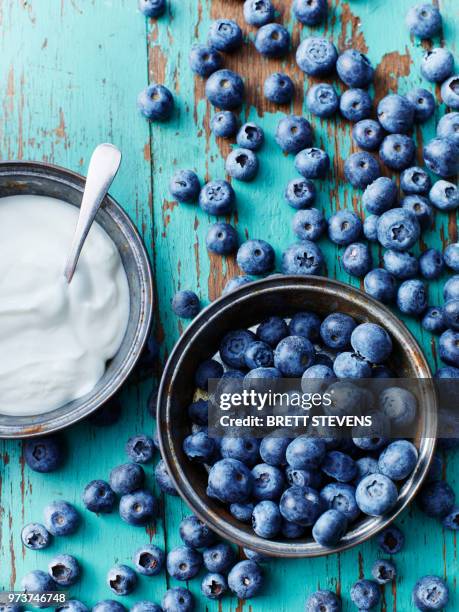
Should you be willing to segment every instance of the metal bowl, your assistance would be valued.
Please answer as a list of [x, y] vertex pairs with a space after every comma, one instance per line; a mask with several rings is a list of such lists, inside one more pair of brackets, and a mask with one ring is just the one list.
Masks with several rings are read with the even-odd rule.
[[[46, 434], [62, 429], [84, 418], [96, 410], [113, 395], [125, 380], [133, 368], [141, 352], [149, 332], [152, 313], [152, 280], [147, 254], [137, 231], [127, 215], [111, 197], [107, 196], [103, 202], [96, 219], [117, 246], [127, 275], [130, 297], [130, 313], [128, 325], [121, 347], [115, 356], [108, 364], [103, 377], [90, 393], [53, 411], [35, 416], [15, 417], [0, 414], [0, 438], [23, 438]], [[65, 169], [48, 164], [35, 162], [0, 162], [0, 197], [28, 194], [48, 196], [61, 199], [79, 208], [86, 179], [80, 175]]]
[[335, 548], [325, 548], [308, 538], [293, 541], [286, 539], [266, 540], [254, 534], [251, 527], [236, 520], [222, 504], [206, 496], [207, 475], [204, 469], [188, 460], [182, 449], [183, 440], [190, 432], [191, 427], [187, 417], [186, 407], [192, 402], [194, 390], [193, 383], [196, 365], [213, 355], [218, 349], [219, 341], [225, 333], [233, 329], [250, 327], [265, 318], [274, 315], [289, 316], [296, 312], [309, 309], [325, 315], [338, 311], [346, 312], [360, 322], [372, 321], [384, 326], [393, 339], [394, 348], [392, 364], [403, 378], [431, 378], [431, 372], [422, 351], [406, 327], [390, 310], [360, 291], [340, 282], [320, 277], [276, 276], [245, 286], [215, 301], [190, 324], [175, 347], [164, 370], [159, 392], [157, 413], [158, 433], [163, 459], [179, 493], [195, 514], [221, 536], [240, 546], [247, 547], [268, 555], [280, 557], [314, 557], [342, 551], [361, 543], [376, 534], [394, 520], [415, 495], [426, 476], [435, 447], [435, 437], [425, 437], [426, 433], [436, 431], [436, 410], [425, 410], [428, 405], [436, 407], [436, 398], [432, 385], [423, 385], [425, 397], [418, 397], [420, 409], [418, 433], [416, 440], [419, 456], [417, 467], [401, 489], [397, 503], [390, 513], [378, 518], [368, 517], [355, 524]]

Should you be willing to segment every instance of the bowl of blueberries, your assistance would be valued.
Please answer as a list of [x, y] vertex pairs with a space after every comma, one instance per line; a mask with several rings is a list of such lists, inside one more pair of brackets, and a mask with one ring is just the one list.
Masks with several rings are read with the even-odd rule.
[[436, 396], [432, 386], [421, 387], [425, 397], [419, 397], [397, 388], [386, 388], [378, 400], [389, 425], [409, 417], [417, 434], [411, 438], [373, 436], [341, 438], [282, 434], [213, 437], [208, 427], [210, 380], [221, 379], [280, 378], [323, 379], [331, 385], [344, 378], [431, 379], [431, 372], [422, 351], [404, 324], [383, 305], [360, 291], [337, 281], [315, 276], [273, 276], [239, 288], [215, 301], [191, 323], [173, 350], [164, 371], [158, 397], [158, 437], [165, 465], [179, 493], [195, 514], [221, 536], [247, 549], [270, 556], [287, 557], [312, 557], [342, 551], [370, 538], [389, 525], [414, 497], [428, 472], [435, 446]]

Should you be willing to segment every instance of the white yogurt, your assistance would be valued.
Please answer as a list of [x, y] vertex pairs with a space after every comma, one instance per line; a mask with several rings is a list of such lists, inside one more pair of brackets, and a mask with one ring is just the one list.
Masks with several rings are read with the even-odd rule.
[[95, 222], [84, 245], [72, 282], [69, 286], [64, 277], [64, 269], [78, 217], [78, 208], [53, 198], [29, 195], [0, 198], [0, 413], [20, 416], [41, 414], [55, 409], [90, 392], [103, 375], [108, 360], [113, 357], [119, 348], [126, 330], [129, 313], [129, 292], [127, 278], [116, 246], [103, 229]]

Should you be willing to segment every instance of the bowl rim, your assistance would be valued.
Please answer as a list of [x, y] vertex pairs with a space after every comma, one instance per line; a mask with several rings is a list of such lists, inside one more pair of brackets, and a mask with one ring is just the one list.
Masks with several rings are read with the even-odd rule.
[[[43, 413], [43, 422], [39, 424], [0, 425], [0, 439], [23, 439], [51, 434], [66, 428], [84, 419], [97, 410], [117, 392], [129, 376], [136, 364], [149, 335], [153, 314], [153, 282], [150, 261], [142, 237], [129, 216], [112, 196], [107, 194], [103, 200], [101, 206], [123, 234], [131, 248], [136, 262], [136, 271], [140, 278], [141, 294], [140, 315], [133, 342], [124, 360], [113, 377], [99, 391], [97, 396], [86, 395], [83, 404], [74, 406], [72, 410], [46, 421], [46, 415], [54, 412]], [[86, 182], [86, 177], [74, 171], [58, 165], [41, 161], [15, 160], [0, 161], [0, 176], [17, 175], [26, 177], [40, 176], [65, 185], [82, 193]]]
[[[200, 312], [190, 324], [176, 343], [166, 363], [159, 387], [156, 414], [158, 439], [162, 458], [178, 493], [195, 514], [220, 536], [239, 546], [254, 550], [268, 556], [283, 558], [312, 558], [342, 552], [364, 542], [373, 537], [393, 522], [415, 497], [428, 473], [436, 445], [436, 437], [421, 437], [422, 447], [415, 470], [403, 485], [397, 503], [389, 513], [380, 517], [368, 517], [361, 526], [349, 532], [336, 547], [327, 548], [313, 542], [279, 542], [248, 533], [232, 525], [209, 507], [197, 494], [178, 462], [171, 444], [173, 434], [167, 424], [169, 420], [169, 391], [174, 371], [179, 367], [185, 348], [191, 339], [196, 336], [203, 327], [212, 323], [222, 310], [230, 308], [234, 301], [249, 297], [253, 293], [263, 289], [287, 289], [297, 285], [334, 295], [339, 294], [348, 298], [352, 296], [361, 306], [364, 301], [366, 310], [370, 315], [370, 308], [375, 309], [387, 319], [386, 330], [399, 341], [403, 339], [405, 348], [411, 355], [410, 362], [415, 352], [417, 358], [416, 369], [420, 377], [433, 381], [431, 370], [423, 351], [407, 327], [390, 309], [359, 289], [341, 281], [318, 276], [277, 275], [254, 281], [220, 297]], [[436, 431], [437, 421], [437, 397], [433, 391], [431, 400], [435, 409], [424, 418], [424, 422], [430, 420], [428, 431]], [[356, 530], [358, 535], [352, 535]]]

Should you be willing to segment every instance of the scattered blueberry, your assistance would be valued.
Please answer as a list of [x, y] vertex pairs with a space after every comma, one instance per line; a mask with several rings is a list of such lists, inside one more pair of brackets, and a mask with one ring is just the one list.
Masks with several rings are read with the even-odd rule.
[[367, 211], [372, 214], [380, 215], [395, 206], [397, 199], [397, 185], [392, 180], [387, 177], [380, 177], [367, 186], [363, 194], [362, 199], [364, 205]]
[[439, 33], [442, 27], [442, 18], [439, 9], [432, 4], [419, 4], [410, 8], [406, 16], [406, 22], [411, 34], [423, 39], [429, 39]]
[[149, 18], [156, 18], [164, 14], [166, 7], [166, 0], [139, 0], [139, 9], [142, 13], [144, 15]]
[[311, 125], [304, 117], [291, 115], [282, 118], [279, 122], [276, 133], [276, 141], [281, 148], [283, 152], [296, 154], [308, 147], [312, 145], [313, 138]]
[[415, 109], [414, 116], [414, 123], [424, 123], [434, 114], [435, 108], [435, 99], [431, 92], [422, 88], [416, 88], [406, 93], [406, 98], [411, 102]]
[[210, 215], [217, 216], [227, 215], [233, 211], [235, 200], [235, 194], [231, 185], [226, 180], [215, 180], [207, 183], [201, 190], [199, 197], [199, 204], [203, 211]]
[[30, 523], [25, 525], [21, 532], [21, 539], [23, 544], [28, 548], [35, 550], [41, 550], [48, 547], [51, 541], [51, 536], [47, 529], [42, 525], [38, 523]]
[[141, 489], [128, 494], [123, 495], [120, 500], [119, 511], [122, 520], [131, 525], [146, 525], [154, 520], [158, 513], [158, 502], [152, 493], [146, 490]]
[[[160, 460], [157, 465], [155, 469], [155, 479], [162, 492], [174, 496], [178, 496], [178, 493], [165, 465], [164, 461]], [[206, 415], [207, 413], [207, 407], [206, 409]]]
[[119, 563], [109, 570], [107, 577], [107, 583], [110, 589], [117, 595], [122, 596], [131, 594], [137, 586], [137, 574], [129, 567]]
[[452, 76], [443, 83], [441, 87], [441, 96], [444, 103], [449, 107], [454, 110], [459, 110], [459, 76], [457, 75]]
[[432, 204], [438, 209], [443, 211], [456, 210], [459, 206], [459, 190], [457, 186], [450, 182], [444, 180], [440, 180], [435, 182], [430, 191], [429, 198]]
[[459, 148], [450, 140], [446, 138], [437, 138], [431, 140], [424, 146], [423, 153], [425, 163], [430, 170], [443, 178], [447, 178], [456, 175], [459, 170]]
[[334, 71], [338, 57], [338, 53], [333, 43], [322, 37], [308, 37], [302, 41], [297, 50], [296, 55], [296, 61], [300, 69], [309, 76], [325, 76], [330, 74]]
[[295, 0], [293, 4], [293, 13], [296, 19], [301, 23], [308, 26], [315, 26], [321, 24], [326, 19], [328, 10], [327, 0]]
[[361, 149], [369, 151], [378, 150], [384, 137], [384, 131], [381, 126], [377, 121], [370, 119], [361, 119], [353, 126], [352, 133], [353, 139]]
[[451, 140], [459, 148], [459, 112], [449, 112], [444, 115], [440, 120], [437, 125], [437, 136], [440, 138], [445, 138]]
[[72, 556], [65, 554], [61, 554], [54, 558], [48, 565], [48, 572], [51, 577], [59, 586], [67, 587], [76, 583], [80, 576], [81, 570], [78, 561]]
[[290, 45], [290, 35], [287, 29], [281, 25], [276, 23], [269, 23], [260, 27], [255, 38], [255, 46], [258, 52], [262, 55], [269, 58], [277, 58], [285, 56], [288, 53]]
[[206, 246], [209, 251], [218, 255], [229, 255], [237, 250], [239, 240], [236, 229], [228, 223], [219, 222], [211, 225], [207, 233], [206, 240]]
[[447, 606], [449, 599], [449, 590], [447, 585], [444, 580], [437, 576], [428, 575], [423, 577], [416, 582], [412, 592], [412, 601], [418, 610], [423, 612], [431, 610], [439, 610], [444, 608]]
[[339, 106], [341, 114], [350, 121], [357, 122], [367, 118], [371, 115], [372, 103], [371, 98], [366, 90], [357, 88], [349, 89], [343, 92], [341, 96]]
[[326, 590], [319, 590], [309, 596], [306, 602], [306, 612], [341, 612], [342, 608], [341, 600], [334, 592]]
[[388, 167], [394, 170], [400, 171], [409, 167], [412, 165], [415, 156], [416, 148], [413, 139], [406, 135], [402, 134], [390, 134], [384, 138], [384, 139], [379, 150], [381, 161]]
[[397, 287], [395, 277], [385, 269], [378, 268], [370, 271], [364, 278], [364, 288], [366, 293], [378, 300], [384, 303], [389, 303], [393, 301], [396, 295]]
[[339, 77], [348, 87], [355, 88], [364, 88], [370, 85], [373, 79], [374, 70], [367, 56], [355, 49], [348, 49], [339, 55], [336, 63], [336, 67]]
[[62, 465], [64, 452], [62, 441], [57, 435], [37, 438], [29, 439], [24, 443], [24, 457], [27, 464], [31, 469], [37, 472], [44, 473], [52, 472], [58, 469]]
[[142, 575], [150, 576], [154, 576], [160, 573], [164, 567], [165, 555], [161, 549], [155, 545], [149, 544], [149, 545], [141, 547], [136, 551], [133, 557], [133, 562], [135, 570]]
[[284, 251], [282, 255], [282, 273], [287, 274], [314, 275], [319, 274], [322, 269], [324, 261], [322, 252], [318, 246], [313, 242], [309, 240], [303, 240], [288, 247]]
[[425, 170], [417, 166], [405, 169], [401, 174], [400, 184], [403, 191], [407, 194], [427, 195], [431, 188], [431, 181], [429, 176]]
[[191, 49], [189, 56], [189, 62], [192, 71], [202, 77], [207, 78], [216, 71], [221, 69], [223, 64], [223, 59], [220, 53], [215, 49], [209, 46], [201, 44], [194, 44]]
[[427, 51], [422, 60], [420, 69], [423, 77], [427, 80], [434, 83], [441, 83], [453, 74], [454, 66], [454, 57], [450, 51], [442, 47], [438, 47]]
[[207, 80], [205, 90], [206, 96], [213, 106], [226, 110], [232, 110], [240, 106], [243, 102], [245, 90], [244, 83], [241, 77], [236, 73], [227, 69], [222, 69], [213, 73]]
[[369, 153], [364, 151], [351, 154], [344, 164], [344, 170], [346, 179], [355, 187], [360, 188], [365, 188], [381, 176], [381, 170], [378, 161]]
[[162, 608], [163, 612], [191, 612], [195, 609], [194, 604], [194, 599], [192, 593], [187, 589], [179, 587], [174, 587], [167, 590], [162, 600]]
[[264, 142], [264, 133], [262, 128], [253, 123], [245, 123], [240, 129], [236, 136], [237, 143], [240, 147], [254, 151], [260, 149]]
[[54, 536], [64, 536], [72, 534], [77, 530], [80, 522], [79, 514], [73, 506], [67, 502], [63, 501], [55, 501], [44, 508], [44, 521], [46, 529]]
[[399, 528], [394, 525], [391, 525], [379, 533], [378, 538], [378, 544], [381, 549], [384, 553], [392, 555], [397, 553], [401, 551], [404, 546], [405, 541], [405, 537], [403, 533]]
[[99, 513], [112, 513], [116, 499], [114, 492], [106, 481], [100, 480], [92, 480], [85, 488], [83, 494], [83, 502], [86, 508], [92, 512]]
[[246, 0], [243, 7], [244, 17], [247, 24], [257, 27], [263, 26], [273, 21], [275, 13], [274, 7], [271, 0]]
[[267, 77], [264, 83], [264, 96], [270, 101], [277, 104], [288, 104], [293, 100], [295, 89], [292, 79], [287, 74], [276, 72]]
[[209, 30], [208, 41], [210, 47], [219, 51], [230, 52], [235, 50], [241, 46], [243, 38], [241, 29], [235, 21], [230, 19], [218, 19], [212, 22]]
[[257, 158], [254, 152], [248, 149], [239, 148], [237, 149], [233, 149], [228, 156], [226, 162], [226, 172], [233, 178], [242, 181], [250, 181], [254, 179], [258, 171], [259, 163]]
[[155, 83], [152, 83], [143, 90], [140, 93], [137, 100], [137, 105], [141, 113], [150, 121], [163, 121], [169, 119], [172, 114], [174, 107], [174, 99], [169, 89], [163, 85]]
[[188, 170], [178, 170], [173, 176], [169, 184], [169, 189], [173, 197], [179, 202], [196, 202], [199, 196], [201, 186], [198, 178], [195, 172]]
[[443, 272], [445, 263], [443, 258], [441, 254], [435, 249], [429, 249], [422, 254], [419, 259], [419, 268], [422, 276], [426, 279], [431, 280], [439, 278]]
[[179, 530], [180, 536], [184, 543], [186, 545], [193, 548], [204, 548], [212, 545], [215, 541], [215, 534], [211, 531], [209, 527], [194, 515], [191, 515], [184, 518], [179, 525]]
[[381, 595], [379, 587], [377, 583], [371, 580], [361, 579], [352, 586], [350, 595], [352, 601], [359, 610], [370, 610], [376, 606], [380, 602]]
[[339, 96], [332, 85], [325, 83], [320, 83], [309, 88], [306, 98], [307, 107], [311, 113], [321, 118], [328, 118], [335, 114], [339, 106]]
[[398, 279], [404, 280], [415, 277], [419, 270], [419, 263], [417, 257], [406, 251], [399, 251], [388, 249], [383, 256], [384, 266], [386, 270]]
[[122, 495], [133, 492], [141, 487], [144, 483], [145, 475], [143, 468], [141, 466], [134, 463], [126, 463], [112, 469], [109, 479], [111, 489], [118, 495]]
[[231, 111], [220, 111], [213, 116], [210, 126], [213, 133], [216, 137], [227, 138], [231, 138], [236, 135], [239, 128], [239, 121], [236, 115]]
[[261, 568], [255, 561], [248, 560], [237, 563], [231, 570], [228, 576], [228, 585], [232, 592], [240, 599], [248, 599], [256, 595], [260, 590], [263, 585], [263, 574]]
[[294, 216], [292, 220], [292, 228], [295, 236], [301, 240], [305, 240], [316, 241], [323, 235], [327, 228], [327, 223], [323, 213], [319, 210], [315, 208], [311, 208], [306, 210], [299, 210]]
[[248, 240], [239, 247], [237, 254], [237, 262], [240, 268], [247, 274], [252, 274], [257, 275], [270, 272], [274, 268], [275, 258], [274, 250], [270, 244], [263, 240]]

